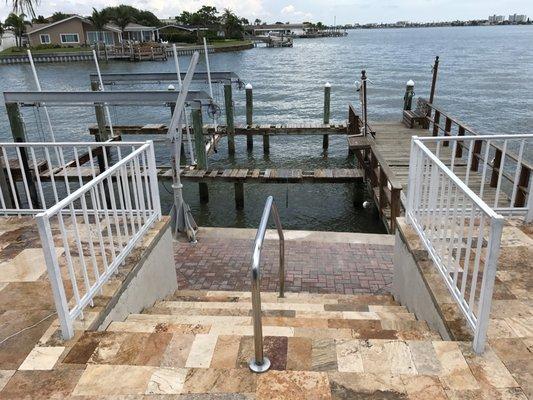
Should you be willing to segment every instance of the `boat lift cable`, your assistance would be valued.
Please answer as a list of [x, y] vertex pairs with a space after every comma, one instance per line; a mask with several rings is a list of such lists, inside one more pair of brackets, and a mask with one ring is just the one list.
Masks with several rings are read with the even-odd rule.
[[[37, 89], [40, 93], [42, 90], [40, 83], [35, 66], [31, 51], [28, 48], [27, 53], [28, 57], [32, 71], [33, 75], [37, 88]], [[44, 110], [48, 125], [52, 142], [56, 142], [53, 128], [51, 122], [50, 116], [48, 112], [48, 110], [45, 104], [43, 103], [42, 105]]]
[[[196, 164], [192, 143], [189, 124], [187, 113], [184, 113], [185, 125], [188, 144], [188, 148], [190, 157], [190, 161], [191, 165]], [[178, 88], [180, 92], [182, 89], [182, 82], [180, 69], [176, 46], [175, 44], [172, 45], [173, 51], [173, 55], [176, 68], [177, 75], [178, 81]]]
[[181, 147], [183, 132], [183, 122], [187, 95], [199, 57], [198, 52], [195, 52], [192, 57], [184, 80], [183, 80], [181, 89], [179, 93], [171, 120], [168, 127], [168, 135], [173, 145], [173, 161], [172, 165], [173, 179], [174, 202], [171, 213], [171, 223], [174, 237], [177, 238], [179, 233], [185, 233], [191, 242], [196, 242], [196, 232], [198, 228], [194, 220], [189, 206], [184, 202], [182, 192], [183, 186], [180, 179], [181, 168], [180, 164], [181, 152]]
[[[211, 98], [214, 99], [210, 68], [207, 43], [206, 39], [204, 36], [203, 40], [206, 65], [207, 75], [210, 94]], [[218, 129], [218, 124], [217, 117], [216, 113], [213, 113], [214, 129], [214, 133], [212, 138], [213, 144], [213, 149], [216, 153], [216, 144], [215, 135]]]
[[[93, 49], [92, 51], [99, 80], [100, 89], [101, 91], [105, 91], [100, 69], [97, 55], [95, 50]], [[109, 127], [112, 139], [115, 135], [114, 134], [111, 117], [108, 105], [106, 104], [104, 105], [106, 116], [109, 122]]]

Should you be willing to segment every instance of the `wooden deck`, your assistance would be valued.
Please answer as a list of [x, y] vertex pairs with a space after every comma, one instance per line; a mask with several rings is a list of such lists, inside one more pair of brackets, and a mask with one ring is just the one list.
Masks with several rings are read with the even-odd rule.
[[[389, 123], [376, 123], [371, 124], [375, 134], [375, 139], [369, 138], [369, 141], [393, 173], [393, 178], [401, 185], [402, 189], [401, 199], [403, 207], [405, 208], [408, 185], [409, 166], [411, 141], [412, 136], [417, 136], [421, 137], [432, 136], [432, 132], [428, 129], [416, 128], [411, 129], [407, 127], [400, 122], [391, 122]], [[467, 152], [464, 150], [462, 158], [456, 158], [454, 165], [454, 172], [459, 178], [464, 180], [467, 173], [466, 160]], [[477, 172], [470, 171], [469, 178], [469, 186], [475, 193], [479, 193], [482, 179], [481, 170]], [[483, 200], [493, 207], [496, 190], [485, 181]], [[441, 146], [439, 157], [446, 165], [450, 165], [450, 161], [452, 157], [452, 146]], [[351, 150], [356, 151], [360, 151], [360, 138], [354, 137], [348, 137], [348, 143]], [[506, 195], [501, 193], [498, 203], [499, 206], [507, 206], [509, 201]], [[427, 143], [429, 150], [436, 151], [436, 145]]]
[[319, 169], [306, 171], [301, 169], [267, 169], [263, 170], [257, 169], [219, 169], [201, 170], [191, 169], [182, 172], [181, 177], [182, 181], [205, 182], [237, 182], [244, 183], [248, 182], [269, 183], [351, 183], [363, 180], [363, 174], [362, 170], [356, 169]]
[[[293, 124], [255, 125], [235, 124], [235, 135], [267, 135], [271, 136], [284, 135], [347, 135], [347, 125], [342, 123], [336, 124], [307, 123], [309, 124]], [[113, 126], [114, 135], [138, 135], [167, 134], [168, 129], [166, 124], [147, 124], [145, 125], [119, 125]], [[214, 125], [207, 123], [204, 127], [204, 135], [211, 135], [214, 131]], [[99, 134], [98, 127], [93, 125], [88, 128], [91, 135]], [[222, 125], [218, 125], [217, 133], [222, 134], [227, 134], [226, 126]]]

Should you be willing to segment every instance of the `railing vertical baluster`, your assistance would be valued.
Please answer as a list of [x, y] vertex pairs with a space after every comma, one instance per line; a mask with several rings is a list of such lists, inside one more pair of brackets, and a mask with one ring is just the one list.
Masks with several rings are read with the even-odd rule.
[[465, 257], [465, 261], [463, 267], [463, 272], [460, 291], [461, 292], [462, 300], [466, 298], [465, 294], [470, 263], [471, 251], [472, 247], [473, 231], [476, 217], [475, 212], [475, 208], [472, 204], [472, 210], [470, 216], [468, 232], [468, 236], [466, 246]]
[[48, 147], [44, 147], [45, 157], [45, 159], [47, 163], [48, 168], [47, 168], [49, 173], [52, 185], [51, 184], [55, 202], [56, 204], [59, 200], [55, 179], [55, 173], [51, 159], [49, 152]]
[[154, 145], [152, 141], [149, 141], [148, 167], [149, 169], [150, 181], [152, 200], [153, 208], [160, 219], [161, 217], [161, 208], [159, 194], [157, 175], [156, 161], [155, 156]]
[[29, 208], [33, 210], [34, 209], [32, 199], [32, 195], [29, 188], [28, 184], [28, 180], [26, 174], [30, 171], [26, 171], [25, 167], [25, 163], [22, 158], [20, 148], [16, 146], [16, 152], [18, 160], [18, 163], [23, 181], [23, 185], [25, 190], [25, 195], [28, 202]]
[[493, 208], [497, 208], [499, 203], [499, 199], [501, 188], [501, 184], [504, 168], [508, 141], [504, 139], [503, 149], [501, 153], [500, 154], [500, 161], [498, 164], [498, 170], [499, 168], [498, 175], [494, 203]]
[[473, 347], [476, 353], [481, 354], [484, 350], [489, 321], [490, 312], [497, 267], [497, 262], [499, 254], [501, 238], [504, 220], [503, 217], [495, 217], [491, 219], [488, 243], [488, 251], [485, 262], [478, 310], [477, 323], [477, 328], [474, 336]]
[[486, 175], [489, 163], [488, 159], [489, 155], [491, 141], [489, 140], [488, 140], [485, 145], [486, 145], [483, 167], [482, 175], [481, 180], [479, 196], [482, 200], [483, 199], [484, 187], [485, 187]]
[[12, 194], [15, 207], [18, 211], [21, 208], [19, 202], [17, 189], [16, 191], [16, 184], [14, 180], [12, 175], [11, 168], [5, 147], [2, 147], [3, 158], [5, 161], [6, 165], [6, 169], [11, 190], [11, 194]]
[[44, 216], [37, 216], [36, 220], [43, 248], [48, 274], [52, 289], [54, 300], [59, 320], [63, 335], [67, 340], [74, 336], [74, 331], [72, 321], [69, 314], [68, 302], [65, 293], [55, 247], [52, 238], [52, 232], [48, 218]]
[[42, 209], [46, 209], [46, 200], [44, 195], [43, 188], [40, 176], [40, 172], [38, 167], [34, 149], [33, 146], [29, 148], [34, 171], [37, 182], [38, 188], [38, 192], [40, 199]]

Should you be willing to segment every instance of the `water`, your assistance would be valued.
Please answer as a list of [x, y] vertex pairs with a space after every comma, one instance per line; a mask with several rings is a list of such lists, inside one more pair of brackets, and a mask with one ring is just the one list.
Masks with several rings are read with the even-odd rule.
[[[342, 121], [346, 119], [348, 101], [357, 101], [354, 82], [360, 79], [360, 71], [366, 68], [369, 79], [369, 118], [381, 121], [394, 121], [400, 118], [406, 80], [414, 79], [416, 96], [428, 96], [434, 55], [441, 57], [436, 103], [481, 133], [530, 133], [533, 126], [533, 26], [507, 26], [503, 27], [473, 27], [367, 30], [350, 31], [349, 37], [296, 40], [293, 48], [273, 49], [259, 48], [237, 53], [211, 54], [212, 69], [234, 71], [246, 82], [252, 83], [254, 88], [254, 121], [258, 123], [277, 123], [318, 122], [322, 119], [323, 85], [329, 81], [332, 85], [331, 121]], [[362, 209], [361, 202], [371, 197], [359, 186], [354, 197], [354, 185], [342, 184], [245, 185], [245, 210], [237, 212], [234, 207], [233, 184], [210, 184], [210, 202], [206, 205], [199, 205], [197, 184], [186, 184], [184, 195], [200, 225], [219, 226], [256, 227], [265, 197], [273, 193], [280, 207], [284, 225], [289, 229], [383, 232], [383, 228], [373, 213]], [[237, 157], [229, 161], [226, 141], [220, 141], [219, 152], [210, 158], [210, 167], [274, 167], [310, 169], [353, 166], [353, 160], [348, 159], [345, 138], [330, 136], [330, 149], [327, 156], [322, 154], [321, 137], [272, 137], [270, 157], [263, 157], [261, 139], [257, 136], [253, 154], [246, 154], [244, 137], [237, 137]], [[88, 74], [95, 72], [92, 63], [39, 64], [37, 68], [44, 90], [89, 90]], [[92, 108], [51, 108], [57, 138], [68, 140], [90, 140], [86, 126], [96, 123]], [[130, 108], [111, 109], [115, 124], [136, 123], [166, 123], [169, 119], [169, 109], [152, 107]], [[29, 65], [0, 66], [0, 90], [35, 90]], [[164, 62], [122, 63], [102, 63], [102, 72], [123, 72], [174, 71], [173, 61]], [[44, 136], [47, 128], [41, 126], [39, 114], [26, 108], [24, 114], [30, 140], [38, 140]], [[243, 123], [245, 114], [244, 91], [234, 90], [236, 122]], [[0, 112], [0, 138], [11, 139], [5, 112]], [[161, 143], [157, 143], [159, 160], [168, 160], [167, 148]], [[170, 196], [162, 186], [161, 195], [166, 205], [170, 204]], [[215, 88], [215, 99], [223, 103], [222, 88]], [[184, 71], [190, 58], [181, 57], [181, 66]], [[129, 89], [123, 85], [113, 90]], [[205, 70], [203, 60], [198, 69]]]

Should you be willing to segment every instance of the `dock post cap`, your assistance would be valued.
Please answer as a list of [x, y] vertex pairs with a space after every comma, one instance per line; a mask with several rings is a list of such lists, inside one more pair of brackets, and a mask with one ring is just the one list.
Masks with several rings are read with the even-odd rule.
[[252, 90], [253, 88], [251, 84], [252, 83], [248, 83], [247, 85], [246, 83], [245, 89], [248, 90]]
[[409, 86], [414, 87], [415, 84], [413, 80], [409, 79], [411, 80], [407, 81], [406, 85]]
[[331, 87], [331, 84], [328, 82], [326, 82], [324, 86], [327, 88]]
[[167, 88], [167, 90], [172, 91], [176, 90], [175, 89], [175, 86], [173, 84], [169, 84]]

